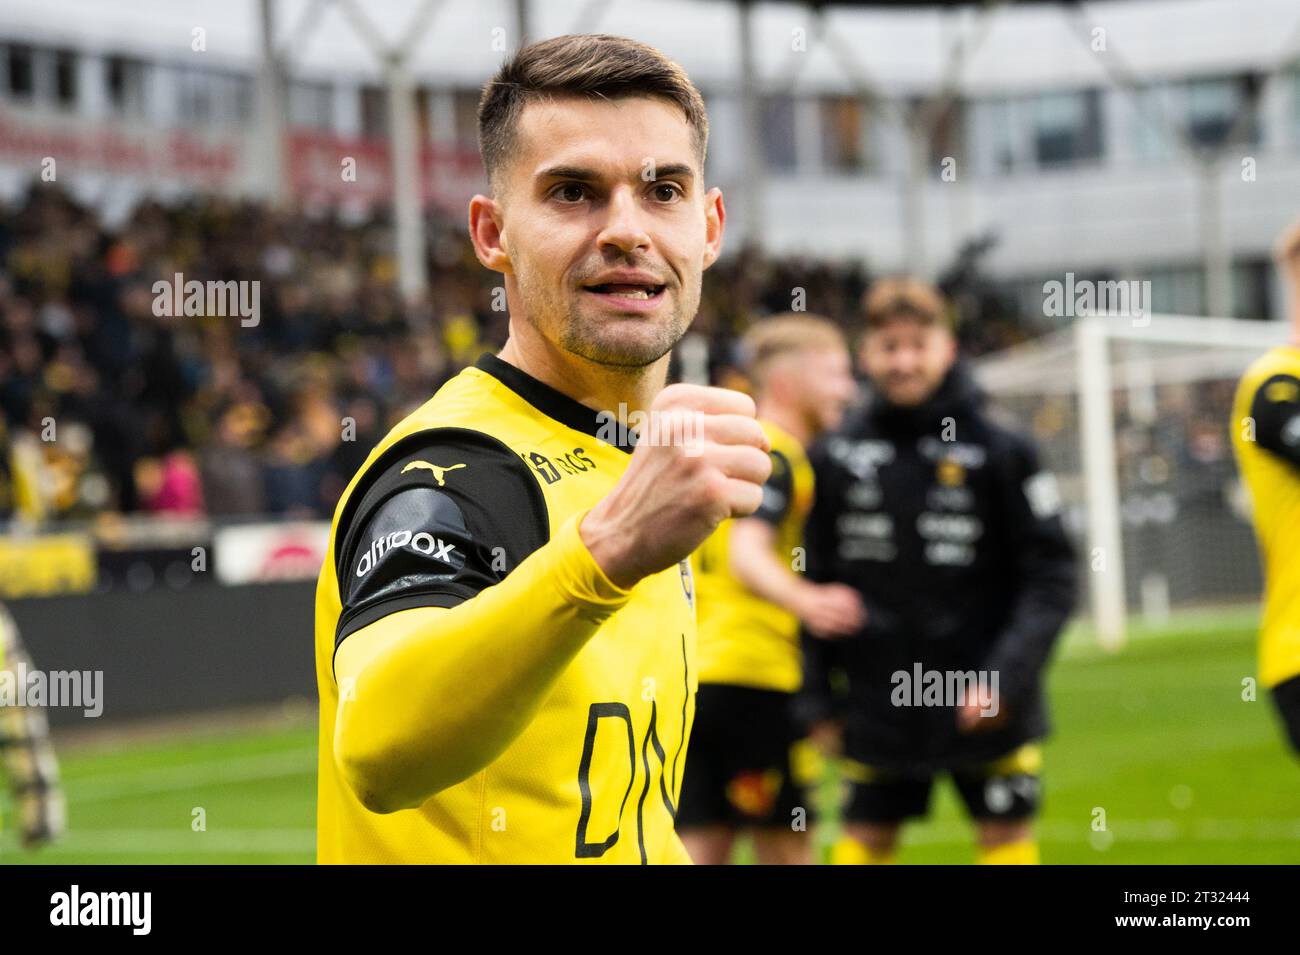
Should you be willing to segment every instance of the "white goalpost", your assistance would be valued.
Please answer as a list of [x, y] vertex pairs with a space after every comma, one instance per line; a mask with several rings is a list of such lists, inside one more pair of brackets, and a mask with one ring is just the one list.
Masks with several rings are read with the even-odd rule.
[[1253, 359], [1288, 338], [1286, 323], [1173, 315], [1094, 314], [1077, 318], [1072, 327], [978, 360], [975, 372], [997, 411], [1036, 439], [1044, 462], [1061, 484], [1066, 523], [1080, 546], [1081, 579], [1098, 639], [1108, 650], [1123, 646], [1131, 613], [1153, 623], [1164, 623], [1175, 608], [1246, 603], [1258, 600], [1260, 580], [1251, 530], [1232, 455], [1229, 418], [1236, 382]]

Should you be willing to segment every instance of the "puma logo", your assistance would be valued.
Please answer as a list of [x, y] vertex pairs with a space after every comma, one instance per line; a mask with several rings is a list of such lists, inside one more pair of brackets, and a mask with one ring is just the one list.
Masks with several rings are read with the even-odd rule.
[[467, 467], [463, 462], [446, 467], [437, 466], [424, 461], [413, 461], [404, 467], [401, 473], [403, 474], [414, 469], [426, 469], [432, 472], [436, 480], [439, 487], [445, 486], [444, 475], [450, 471]]

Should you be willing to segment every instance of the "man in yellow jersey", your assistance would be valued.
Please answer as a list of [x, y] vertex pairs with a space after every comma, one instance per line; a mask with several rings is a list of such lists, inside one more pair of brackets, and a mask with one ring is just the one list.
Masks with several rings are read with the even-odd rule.
[[507, 344], [455, 378], [379, 443], [340, 499], [317, 592], [316, 649], [321, 705], [317, 857], [324, 862], [554, 863], [561, 862], [688, 862], [674, 824], [698, 678], [690, 553], [725, 519], [754, 512], [771, 467], [752, 399], [735, 391], [665, 383], [670, 353], [696, 314], [702, 273], [719, 254], [725, 217], [721, 193], [703, 186], [707, 123], [702, 98], [679, 67], [645, 44], [610, 36], [566, 36], [521, 48], [486, 87], [479, 108], [480, 145], [492, 195], [472, 198], [468, 224], [478, 259], [502, 275], [511, 316]]
[[1271, 692], [1291, 745], [1300, 753], [1300, 561], [1296, 556], [1296, 541], [1300, 536], [1300, 221], [1283, 234], [1277, 246], [1277, 259], [1289, 296], [1291, 335], [1288, 344], [1274, 348], [1252, 364], [1239, 383], [1234, 402], [1232, 429], [1234, 446], [1243, 478], [1249, 491], [1265, 577], [1264, 605], [1259, 638], [1259, 679]]
[[738, 831], [752, 831], [756, 857], [761, 864], [803, 864], [810, 861], [806, 821], [798, 812], [803, 799], [790, 754], [798, 736], [790, 706], [801, 684], [799, 624], [827, 637], [851, 634], [862, 626], [862, 605], [856, 590], [843, 584], [816, 585], [803, 579], [802, 533], [813, 495], [812, 472], [804, 450], [820, 432], [836, 426], [856, 391], [845, 338], [833, 323], [816, 315], [788, 314], [757, 322], [742, 342], [742, 351], [754, 388], [760, 422], [771, 444], [772, 473], [764, 487], [762, 504], [752, 516], [724, 523], [696, 553], [700, 683], [695, 724], [676, 824], [687, 849], [696, 863], [725, 864]]

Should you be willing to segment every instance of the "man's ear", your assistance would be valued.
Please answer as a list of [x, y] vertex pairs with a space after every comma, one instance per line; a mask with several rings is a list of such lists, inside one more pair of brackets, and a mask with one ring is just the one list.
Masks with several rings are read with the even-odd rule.
[[706, 233], [706, 243], [704, 251], [703, 268], [707, 269], [716, 261], [720, 254], [725, 226], [726, 213], [721, 190], [717, 186], [708, 192], [705, 197]]
[[470, 201], [468, 215], [469, 234], [478, 260], [487, 268], [503, 274], [510, 274], [512, 270], [508, 251], [504, 248], [502, 232], [503, 226], [501, 205], [497, 200], [477, 194]]

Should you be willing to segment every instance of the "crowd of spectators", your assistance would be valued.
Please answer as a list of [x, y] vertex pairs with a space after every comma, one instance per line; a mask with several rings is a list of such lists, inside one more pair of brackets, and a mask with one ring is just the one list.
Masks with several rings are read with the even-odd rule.
[[[326, 516], [350, 477], [382, 434], [465, 365], [505, 341], [509, 317], [493, 307], [499, 277], [477, 264], [460, 221], [428, 220], [429, 295], [417, 303], [404, 302], [396, 290], [391, 223], [381, 216], [359, 222], [210, 195], [172, 206], [146, 202], [114, 227], [55, 188], [37, 187], [13, 207], [0, 205], [0, 477], [0, 510], [32, 523], [140, 513], [187, 517]], [[752, 320], [799, 305], [839, 320], [851, 332], [869, 275], [861, 265], [768, 257], [742, 248], [707, 272], [696, 330], [709, 341], [710, 370], [716, 380], [731, 379], [736, 337]], [[259, 282], [259, 313], [255, 326], [235, 315], [158, 315], [156, 284], [179, 276], [185, 281]], [[952, 297], [967, 314], [962, 337], [975, 352], [1003, 346], [1024, 335], [1023, 327], [1004, 315], [990, 315], [988, 290], [966, 281], [958, 267]]]

